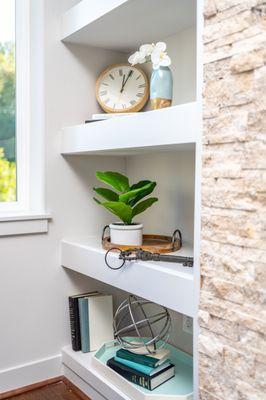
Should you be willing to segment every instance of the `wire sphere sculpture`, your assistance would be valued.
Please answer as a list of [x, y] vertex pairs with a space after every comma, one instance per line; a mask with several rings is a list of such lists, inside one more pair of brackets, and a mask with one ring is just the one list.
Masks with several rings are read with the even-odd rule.
[[129, 297], [121, 303], [116, 312], [113, 320], [114, 334], [121, 347], [132, 352], [135, 352], [139, 354], [153, 354], [166, 345], [170, 335], [171, 325], [171, 318], [168, 309], [160, 305], [158, 305], [150, 301], [139, 298], [133, 295], [129, 295]]

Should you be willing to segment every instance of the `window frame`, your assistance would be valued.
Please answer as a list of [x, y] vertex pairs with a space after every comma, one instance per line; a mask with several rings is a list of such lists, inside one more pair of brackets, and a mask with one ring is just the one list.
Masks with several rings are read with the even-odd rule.
[[17, 200], [14, 202], [0, 202], [0, 215], [10, 213], [26, 211], [30, 211], [30, 0], [15, 0], [15, 50], [16, 72], [16, 184]]
[[17, 202], [0, 202], [0, 237], [6, 237], [16, 235], [24, 235], [48, 232], [48, 221], [52, 219], [51, 214], [45, 209], [45, 123], [45, 0], [15, 0], [16, 10], [16, 71], [17, 83], [16, 100], [17, 114], [16, 118], [17, 124], [16, 140], [17, 156]]

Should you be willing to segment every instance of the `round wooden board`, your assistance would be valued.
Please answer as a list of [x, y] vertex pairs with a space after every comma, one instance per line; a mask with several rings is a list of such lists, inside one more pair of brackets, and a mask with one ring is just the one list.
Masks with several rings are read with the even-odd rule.
[[136, 248], [151, 252], [152, 253], [167, 253], [174, 252], [180, 249], [181, 245], [180, 244], [180, 239], [178, 238], [175, 239], [174, 244], [172, 241], [172, 237], [168, 236], [151, 234], [147, 235], [143, 235], [143, 242], [142, 246], [122, 245], [118, 245], [110, 242], [110, 237], [105, 237], [102, 242], [103, 247], [106, 251], [112, 248], [116, 248], [122, 250], [128, 250], [134, 248]]

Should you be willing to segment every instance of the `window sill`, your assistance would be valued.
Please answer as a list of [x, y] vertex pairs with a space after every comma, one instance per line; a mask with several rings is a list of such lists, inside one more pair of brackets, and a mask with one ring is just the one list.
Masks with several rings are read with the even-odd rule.
[[6, 236], [23, 235], [41, 233], [48, 233], [48, 222], [51, 218], [51, 215], [46, 213], [42, 214], [31, 213], [27, 213], [16, 213], [8, 214], [6, 213], [0, 214], [0, 236]]

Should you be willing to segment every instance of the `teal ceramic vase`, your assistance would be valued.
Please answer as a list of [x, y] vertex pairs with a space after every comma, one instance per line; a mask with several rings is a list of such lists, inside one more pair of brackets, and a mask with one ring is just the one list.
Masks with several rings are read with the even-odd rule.
[[153, 110], [171, 106], [172, 102], [173, 92], [173, 80], [172, 73], [169, 67], [159, 67], [159, 69], [154, 69], [151, 76], [150, 85], [150, 93], [151, 107]]

